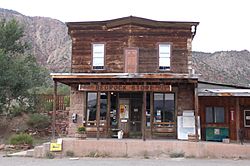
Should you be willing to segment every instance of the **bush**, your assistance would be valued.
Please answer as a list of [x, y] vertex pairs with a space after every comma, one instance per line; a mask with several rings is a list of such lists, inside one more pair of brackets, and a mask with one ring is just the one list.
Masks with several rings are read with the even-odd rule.
[[22, 115], [22, 112], [24, 112], [23, 108], [17, 105], [16, 106], [12, 106], [12, 108], [10, 110], [12, 117], [16, 117]]
[[70, 97], [69, 96], [65, 96], [64, 99], [64, 103], [65, 107], [69, 107], [70, 105]]
[[53, 111], [53, 102], [45, 102], [44, 104], [44, 108], [46, 112]]
[[13, 135], [10, 139], [10, 144], [15, 145], [20, 145], [24, 144], [33, 145], [33, 139], [30, 135], [23, 133], [15, 135]]
[[31, 114], [27, 122], [27, 123], [30, 127], [39, 129], [43, 129], [49, 126], [51, 122], [51, 120], [49, 116], [36, 113], [35, 114]]
[[53, 153], [49, 152], [48, 151], [45, 155], [46, 158], [49, 159], [54, 159], [55, 157]]
[[69, 157], [74, 157], [75, 156], [73, 151], [68, 150], [67, 152], [66, 150], [66, 156]]
[[79, 126], [77, 129], [77, 133], [85, 133], [86, 129], [84, 126]]

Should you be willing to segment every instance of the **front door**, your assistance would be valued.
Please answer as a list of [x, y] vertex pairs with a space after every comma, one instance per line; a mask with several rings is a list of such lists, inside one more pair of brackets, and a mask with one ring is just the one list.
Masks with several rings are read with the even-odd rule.
[[142, 120], [142, 100], [140, 99], [135, 98], [130, 100], [131, 101], [130, 112], [130, 126], [129, 137], [132, 138], [141, 138], [142, 134], [141, 130]]
[[128, 48], [126, 49], [125, 50], [125, 73], [137, 73], [138, 71], [138, 49], [136, 48]]

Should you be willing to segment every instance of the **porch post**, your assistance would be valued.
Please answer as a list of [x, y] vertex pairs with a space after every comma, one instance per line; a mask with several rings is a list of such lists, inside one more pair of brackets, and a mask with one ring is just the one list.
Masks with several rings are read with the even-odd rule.
[[152, 139], [153, 135], [152, 137], [153, 133], [153, 124], [154, 112], [153, 108], [154, 108], [153, 93], [154, 92], [150, 92], [150, 136]]
[[107, 124], [106, 125], [107, 129], [106, 130], [107, 132], [106, 134], [107, 138], [110, 130], [110, 115], [111, 101], [110, 102], [111, 98], [110, 92], [108, 92], [107, 97], [107, 112], [106, 119], [107, 117], [106, 122]]
[[55, 122], [56, 124], [55, 119], [56, 115], [57, 101], [57, 81], [54, 80], [54, 89], [53, 100], [54, 98], [53, 102], [53, 106], [52, 119], [52, 139], [55, 139]]
[[236, 130], [237, 142], [241, 141], [240, 140], [239, 136], [240, 124], [240, 110], [239, 97], [236, 97], [236, 108], [235, 112], [236, 116]]
[[[98, 89], [97, 96], [97, 105], [96, 120], [97, 133], [96, 137], [97, 135], [97, 140], [99, 140], [100, 136], [100, 128], [99, 130], [100, 122], [100, 92]], [[98, 86], [100, 86], [100, 83], [98, 83]]]
[[143, 91], [143, 103], [142, 118], [142, 133], [143, 139], [145, 142], [146, 138], [146, 135], [145, 137], [146, 133], [146, 91]]
[[198, 108], [199, 110], [198, 103], [198, 91], [197, 84], [198, 86], [197, 82], [195, 85], [194, 96], [194, 100], [195, 104], [194, 102], [195, 106], [195, 138], [197, 142], [199, 141], [198, 128]]

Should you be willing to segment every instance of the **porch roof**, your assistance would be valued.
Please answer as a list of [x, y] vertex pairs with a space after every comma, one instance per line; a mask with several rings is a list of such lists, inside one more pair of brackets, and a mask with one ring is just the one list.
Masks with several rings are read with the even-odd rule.
[[52, 73], [50, 74], [53, 80], [69, 85], [70, 84], [78, 83], [91, 82], [113, 82], [111, 81], [118, 82], [124, 82], [128, 81], [143, 82], [147, 81], [151, 82], [168, 81], [174, 81], [179, 82], [184, 80], [190, 83], [197, 83], [198, 81], [198, 75], [181, 73]]
[[200, 89], [198, 93], [198, 96], [250, 96], [250, 89]]

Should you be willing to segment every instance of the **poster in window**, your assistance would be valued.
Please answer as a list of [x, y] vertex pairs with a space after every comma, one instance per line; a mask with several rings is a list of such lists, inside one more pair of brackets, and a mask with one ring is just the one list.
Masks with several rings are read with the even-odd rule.
[[128, 119], [128, 105], [122, 104], [120, 106], [120, 119]]

